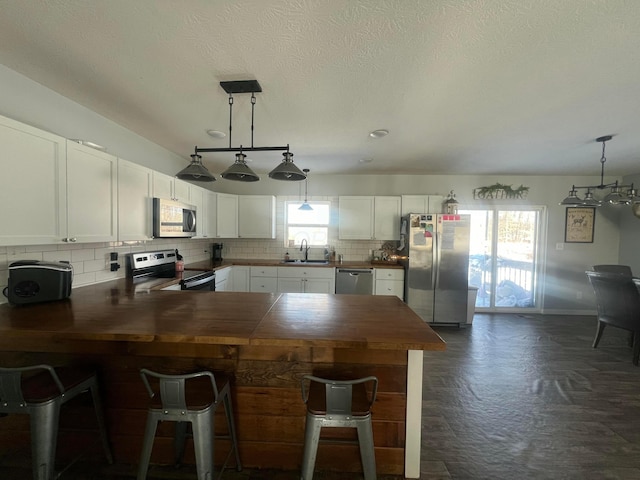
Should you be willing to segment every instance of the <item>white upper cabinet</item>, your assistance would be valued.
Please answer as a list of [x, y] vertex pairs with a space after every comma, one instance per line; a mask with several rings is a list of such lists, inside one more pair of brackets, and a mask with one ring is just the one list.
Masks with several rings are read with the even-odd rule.
[[2, 166], [0, 177], [0, 224], [4, 226], [0, 231], [0, 245], [56, 244], [66, 237], [66, 139], [0, 116], [0, 155]]
[[379, 240], [400, 240], [401, 198], [397, 196], [376, 196], [374, 200], [374, 239]]
[[402, 195], [402, 216], [412, 213], [442, 213], [442, 204], [445, 198], [441, 195]]
[[339, 239], [389, 240], [399, 239], [400, 212], [401, 200], [398, 196], [340, 196], [339, 201]]
[[189, 203], [190, 197], [190, 188], [191, 184], [187, 182], [171, 176], [159, 172], [153, 171], [153, 197], [168, 199]]
[[272, 239], [276, 238], [276, 227], [275, 223], [276, 207], [276, 201], [275, 196], [265, 195], [240, 195], [238, 198], [238, 236], [241, 238], [261, 238]]
[[373, 239], [374, 231], [373, 215], [374, 215], [374, 196], [339, 196], [339, 238], [348, 240], [351, 239]]
[[177, 179], [179, 178], [174, 178], [174, 182], [173, 197], [176, 201], [180, 201], [186, 203], [190, 203], [190, 190], [191, 184], [183, 180]]
[[173, 190], [174, 178], [168, 175], [159, 172], [153, 171], [152, 176], [153, 183], [152, 186], [152, 196], [158, 198], [169, 199], [173, 199]]
[[131, 162], [118, 158], [118, 240], [125, 241], [145, 240], [152, 239], [152, 170]]
[[188, 185], [189, 189], [189, 195], [187, 203], [196, 207], [196, 233], [195, 238], [207, 238], [209, 235], [206, 206], [206, 190], [200, 187], [193, 185]]
[[71, 141], [67, 141], [67, 236], [65, 241], [76, 242], [98, 242], [115, 241], [117, 236], [117, 158], [106, 153]]
[[216, 193], [216, 203], [215, 207], [216, 209], [215, 222], [216, 226], [215, 233], [216, 238], [238, 238], [238, 195], [220, 193]]

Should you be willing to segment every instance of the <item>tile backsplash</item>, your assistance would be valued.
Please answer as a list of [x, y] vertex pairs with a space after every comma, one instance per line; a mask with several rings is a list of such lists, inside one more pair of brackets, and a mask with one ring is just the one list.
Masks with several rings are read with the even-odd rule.
[[[95, 243], [48, 245], [12, 246], [0, 247], [0, 290], [5, 288], [8, 282], [8, 266], [15, 261], [24, 260], [59, 261], [70, 262], [73, 267], [73, 288], [77, 287], [125, 277], [126, 273], [126, 264], [125, 255], [135, 252], [159, 249], [177, 249], [184, 258], [186, 263], [190, 263], [210, 259], [210, 252], [211, 240], [205, 239], [157, 239], [152, 241]], [[110, 254], [113, 252], [119, 253], [117, 262], [121, 268], [114, 272], [110, 272]], [[0, 303], [6, 303], [7, 299], [4, 295], [0, 295]]]

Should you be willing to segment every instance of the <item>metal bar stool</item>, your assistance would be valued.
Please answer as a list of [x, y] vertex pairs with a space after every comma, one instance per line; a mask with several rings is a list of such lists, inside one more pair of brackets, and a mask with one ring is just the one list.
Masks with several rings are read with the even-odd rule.
[[[176, 421], [175, 448], [175, 463], [179, 465], [183, 457], [188, 424], [191, 424], [198, 480], [212, 480], [214, 476], [214, 418], [217, 407], [223, 402], [229, 434], [218, 438], [231, 438], [232, 446], [220, 470], [220, 478], [233, 452], [235, 452], [236, 468], [241, 471], [242, 467], [239, 455], [230, 395], [230, 384], [227, 377], [207, 371], [180, 375], [169, 375], [141, 369], [140, 373], [145, 386], [152, 400], [152, 404], [149, 408], [137, 480], [144, 480], [147, 474], [158, 421]], [[153, 377], [158, 380], [159, 399], [148, 378]]]
[[102, 443], [108, 462], [113, 464], [113, 458], [107, 436], [97, 380], [95, 372], [77, 368], [67, 367], [54, 368], [48, 365], [35, 365], [16, 368], [0, 367], [0, 413], [20, 413], [30, 415], [30, 422], [33, 474], [33, 480], [51, 480], [55, 478], [55, 460], [60, 406], [81, 393], [90, 390], [92, 396]]
[[[302, 464], [302, 480], [312, 480], [321, 430], [322, 427], [348, 427], [357, 428], [359, 447], [365, 480], [376, 480], [376, 469], [374, 448], [371, 419], [371, 406], [375, 401], [377, 390], [378, 380], [375, 376], [371, 376], [353, 380], [342, 381], [325, 379], [306, 374], [301, 381], [302, 398], [307, 406], [304, 453]], [[372, 386], [371, 398], [367, 393], [366, 385], [370, 382]], [[306, 381], [310, 382], [307, 390]]]

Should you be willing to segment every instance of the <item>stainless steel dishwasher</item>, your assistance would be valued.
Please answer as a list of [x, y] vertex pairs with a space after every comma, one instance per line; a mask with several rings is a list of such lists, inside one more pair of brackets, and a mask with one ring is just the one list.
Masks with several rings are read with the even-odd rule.
[[360, 269], [338, 268], [336, 271], [336, 294], [352, 294], [373, 295], [373, 269]]

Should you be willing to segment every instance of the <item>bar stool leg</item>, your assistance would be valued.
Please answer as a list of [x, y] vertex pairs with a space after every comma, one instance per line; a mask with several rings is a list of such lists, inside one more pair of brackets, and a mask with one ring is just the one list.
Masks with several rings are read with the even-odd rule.
[[94, 409], [95, 411], [103, 448], [109, 465], [114, 463], [113, 455], [109, 443], [104, 417], [104, 412], [98, 386], [96, 381], [90, 388], [91, 393], [94, 405]]
[[30, 419], [30, 430], [31, 432], [33, 476], [34, 480], [53, 480], [55, 469], [55, 458], [60, 407], [61, 403], [59, 398], [47, 403], [39, 405], [31, 410]]
[[376, 467], [372, 427], [370, 417], [367, 417], [366, 420], [357, 420], [357, 429], [360, 452], [364, 475], [365, 480], [376, 480]]
[[238, 445], [234, 421], [233, 416], [232, 403], [229, 394], [226, 394], [223, 398], [224, 407], [228, 428], [232, 443], [232, 447], [234, 450], [236, 462], [236, 470], [241, 472], [242, 466], [238, 449]]
[[201, 414], [194, 416], [192, 423], [193, 437], [197, 474], [198, 480], [213, 480], [214, 470], [213, 462], [214, 454], [214, 443], [213, 420], [211, 414]]
[[187, 432], [188, 426], [188, 422], [176, 422], [175, 425], [174, 450], [175, 450], [175, 462], [176, 466], [180, 466], [184, 455]]
[[312, 414], [307, 414], [305, 429], [305, 436], [304, 451], [302, 465], [302, 480], [312, 480], [314, 471], [317, 452], [322, 424], [322, 419], [316, 419]]
[[149, 412], [148, 414], [143, 442], [143, 444], [138, 472], [137, 480], [145, 480], [148, 471], [154, 439], [156, 432], [158, 420], [157, 416], [153, 412]]

